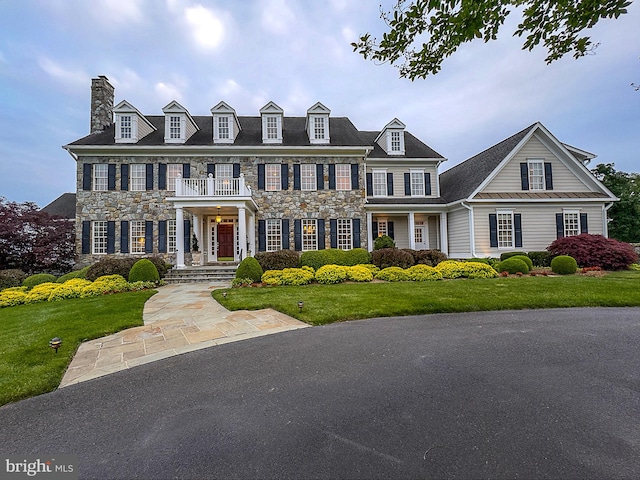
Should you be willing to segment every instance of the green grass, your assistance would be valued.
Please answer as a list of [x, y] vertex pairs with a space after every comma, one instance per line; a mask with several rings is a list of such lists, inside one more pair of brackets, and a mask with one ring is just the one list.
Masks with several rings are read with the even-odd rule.
[[[229, 310], [272, 308], [313, 325], [327, 324], [332, 322], [366, 318], [437, 313], [519, 309], [559, 308], [564, 307], [604, 307], [640, 306], [640, 271], [623, 271], [608, 274], [600, 278], [573, 275], [561, 277], [517, 277], [470, 280], [466, 279], [432, 282], [367, 283], [361, 284], [315, 285], [295, 287], [238, 288], [213, 291], [213, 297]], [[301, 312], [296, 305], [299, 299], [305, 303]], [[221, 295], [225, 290], [228, 295], [226, 299]]]
[[[0, 405], [26, 398], [56, 389], [60, 382], [79, 345], [84, 341], [98, 338], [127, 328], [143, 325], [142, 316], [144, 302], [156, 292], [149, 290], [82, 299], [73, 299], [56, 302], [48, 302], [4, 308], [0, 309]], [[64, 342], [57, 354], [48, 345], [48, 341], [55, 337], [60, 337]]]

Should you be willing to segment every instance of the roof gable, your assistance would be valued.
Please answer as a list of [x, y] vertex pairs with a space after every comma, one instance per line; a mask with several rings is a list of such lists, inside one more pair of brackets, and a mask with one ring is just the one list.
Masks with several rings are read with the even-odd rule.
[[269, 101], [269, 102], [259, 110], [260, 114], [278, 114], [282, 115], [284, 114], [284, 110], [272, 101]]
[[315, 104], [307, 110], [307, 114], [318, 115], [329, 115], [331, 111], [331, 110], [324, 105], [320, 102], [318, 102]]
[[218, 113], [223, 114], [231, 114], [236, 115], [236, 111], [225, 102], [221, 100], [218, 104], [211, 108], [211, 113], [214, 114]]

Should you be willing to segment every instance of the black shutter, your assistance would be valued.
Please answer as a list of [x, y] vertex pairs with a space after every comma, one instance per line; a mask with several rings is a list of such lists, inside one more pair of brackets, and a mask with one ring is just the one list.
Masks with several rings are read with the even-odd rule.
[[372, 222], [372, 235], [374, 239], [378, 236], [378, 222]]
[[360, 248], [361, 246], [361, 222], [359, 218], [352, 219], [353, 248]]
[[393, 239], [395, 239], [394, 230], [394, 222], [390, 221], [388, 221], [387, 224], [388, 236]]
[[185, 178], [190, 178], [190, 164], [186, 163], [184, 164], [183, 165], [183, 173], [182, 177]]
[[233, 178], [239, 178], [240, 176], [240, 164], [238, 163], [234, 163], [233, 166]]
[[330, 219], [330, 248], [337, 248], [337, 220], [335, 219]]
[[90, 254], [90, 243], [91, 225], [91, 221], [82, 221], [82, 254]]
[[328, 165], [329, 175], [329, 187], [327, 187], [331, 190], [336, 189], [335, 167], [335, 164], [330, 164]]
[[85, 190], [91, 190], [92, 186], [92, 164], [86, 163], [84, 164], [83, 165], [83, 172], [82, 189]]
[[113, 191], [115, 190], [116, 182], [116, 165], [114, 164], [109, 164], [108, 167], [108, 189], [109, 191]]
[[297, 252], [302, 250], [302, 233], [301, 220], [299, 219], [295, 219], [294, 222], [294, 248]]
[[107, 254], [111, 254], [115, 253], [115, 221], [107, 221]]
[[552, 165], [553, 164], [545, 162], [544, 164], [545, 178], [545, 186], [546, 190], [553, 190], [552, 166]]
[[288, 172], [288, 164], [282, 164], [281, 167], [281, 189], [284, 191], [288, 190], [289, 185]]
[[281, 222], [281, 229], [282, 249], [287, 251], [290, 247], [289, 223], [289, 219], [282, 219]]
[[497, 214], [489, 214], [490, 246], [496, 248], [498, 247], [498, 243], [497, 220]]
[[166, 179], [167, 165], [161, 162], [158, 166], [158, 189], [161, 190], [167, 190]]
[[185, 253], [189, 253], [191, 250], [191, 231], [190, 233], [191, 227], [190, 220], [184, 220], [184, 247]]
[[153, 190], [153, 164], [146, 164], [146, 191]]
[[373, 178], [372, 173], [366, 173], [366, 192], [367, 196], [372, 196], [373, 194]]
[[425, 173], [424, 175], [425, 189], [425, 195], [428, 196], [432, 195], [431, 178], [431, 173]]
[[121, 253], [129, 253], [129, 221], [121, 221], [120, 250]]
[[167, 220], [159, 220], [158, 223], [158, 253], [167, 253]]
[[259, 220], [258, 223], [258, 251], [262, 252], [267, 250], [266, 249], [266, 221], [264, 220]]
[[215, 164], [213, 164], [209, 163], [208, 165], [207, 163], [207, 177], [210, 173], [215, 179], [216, 173], [216, 171]]
[[588, 226], [587, 213], [581, 213], [580, 216], [580, 222], [581, 234], [584, 233], [588, 233]]
[[301, 168], [299, 164], [294, 164], [293, 167], [294, 174], [294, 178], [293, 189], [296, 190], [301, 190], [301, 177], [300, 179], [301, 172]]
[[316, 170], [317, 186], [317, 190], [323, 190], [324, 188], [324, 166], [321, 164], [316, 164]]
[[120, 186], [121, 191], [128, 191], [129, 183], [129, 165], [127, 164], [122, 164], [121, 167], [121, 188]]
[[358, 164], [351, 164], [351, 186], [352, 190], [355, 190], [359, 189], [359, 173]]
[[394, 195], [393, 178], [393, 173], [387, 173], [387, 194], [388, 196], [392, 196]]
[[528, 168], [528, 167], [527, 163], [520, 163], [521, 182], [521, 186], [522, 190], [529, 190]]
[[[261, 190], [265, 190], [265, 165], [263, 164], [259, 164], [258, 167], [258, 189]], [[266, 250], [261, 250], [264, 251]]]
[[405, 196], [411, 196], [411, 190], [410, 173], [404, 173], [404, 190]]
[[515, 214], [513, 215], [514, 225], [515, 247], [517, 248], [521, 248], [522, 246], [522, 233], [521, 214]]
[[557, 213], [556, 216], [556, 230], [557, 238], [563, 238], [564, 236], [564, 223], [563, 214], [561, 213]]
[[317, 240], [318, 250], [322, 250], [325, 249], [325, 220], [323, 219], [318, 219], [317, 222]]
[[153, 253], [153, 221], [146, 221], [145, 224], [145, 253]]

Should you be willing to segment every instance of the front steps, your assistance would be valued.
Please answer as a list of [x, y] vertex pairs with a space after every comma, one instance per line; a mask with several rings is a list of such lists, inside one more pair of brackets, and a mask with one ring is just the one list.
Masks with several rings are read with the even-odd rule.
[[235, 277], [235, 273], [238, 266], [238, 262], [220, 262], [216, 263], [211, 263], [203, 266], [187, 267], [182, 269], [172, 268], [165, 276], [164, 281], [168, 284], [193, 283], [224, 283], [231, 282]]

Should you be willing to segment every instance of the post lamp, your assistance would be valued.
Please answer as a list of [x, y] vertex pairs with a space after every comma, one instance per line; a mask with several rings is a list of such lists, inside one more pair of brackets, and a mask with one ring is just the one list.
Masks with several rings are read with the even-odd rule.
[[58, 337], [54, 337], [53, 339], [49, 341], [49, 344], [50, 348], [54, 349], [56, 353], [61, 346], [62, 344], [62, 340]]
[[223, 292], [222, 294], [223, 298], [225, 298], [226, 300], [227, 296], [227, 292]]
[[298, 301], [298, 305], [297, 303], [300, 312], [301, 312], [304, 306], [304, 302], [302, 301]]

